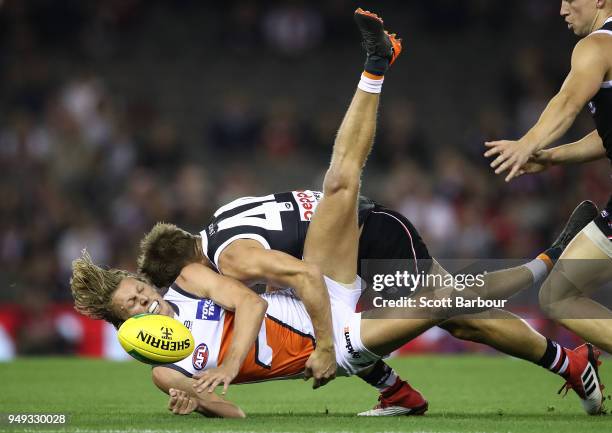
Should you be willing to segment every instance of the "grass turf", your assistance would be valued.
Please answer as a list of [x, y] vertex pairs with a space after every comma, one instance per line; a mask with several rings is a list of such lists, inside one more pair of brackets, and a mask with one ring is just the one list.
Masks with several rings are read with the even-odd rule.
[[[121, 431], [202, 432], [531, 432], [597, 432], [612, 431], [612, 416], [589, 417], [583, 413], [578, 399], [572, 392], [562, 399], [554, 392], [562, 385], [562, 380], [538, 367], [507, 357], [465, 356], [421, 356], [389, 360], [398, 372], [424, 393], [430, 404], [430, 411], [423, 417], [357, 418], [353, 414], [374, 405], [377, 393], [357, 378], [340, 378], [320, 390], [312, 391], [309, 384], [296, 380], [230, 387], [228, 397], [240, 405], [249, 417], [242, 420], [207, 419], [195, 414], [188, 416], [174, 416], [166, 410], [167, 398], [150, 382], [150, 368], [137, 362], [119, 363], [96, 360], [53, 358], [23, 359], [0, 365], [0, 412], [5, 415], [0, 424], [0, 431], [63, 432], [117, 432]], [[7, 413], [64, 413], [70, 415], [67, 425], [9, 426], [5, 418]], [[601, 371], [603, 381], [612, 374], [612, 362], [606, 362]]]

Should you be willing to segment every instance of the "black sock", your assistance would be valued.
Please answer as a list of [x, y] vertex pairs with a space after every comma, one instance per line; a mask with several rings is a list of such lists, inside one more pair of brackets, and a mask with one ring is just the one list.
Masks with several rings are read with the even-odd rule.
[[391, 386], [395, 383], [398, 377], [394, 370], [380, 359], [375, 364], [372, 370], [365, 376], [361, 377], [364, 381], [376, 388], [381, 392], [382, 392]]
[[539, 365], [555, 373], [565, 377], [568, 372], [569, 359], [566, 353], [566, 349], [557, 343], [547, 338], [547, 347], [545, 352], [541, 359], [536, 363]]
[[369, 73], [374, 75], [381, 76], [385, 74], [389, 67], [390, 62], [388, 58], [381, 57], [377, 55], [368, 55], [364, 66], [364, 70]]
[[560, 256], [563, 252], [563, 248], [559, 246], [555, 247], [552, 247], [546, 250], [545, 251], [544, 253], [550, 258], [554, 265]]

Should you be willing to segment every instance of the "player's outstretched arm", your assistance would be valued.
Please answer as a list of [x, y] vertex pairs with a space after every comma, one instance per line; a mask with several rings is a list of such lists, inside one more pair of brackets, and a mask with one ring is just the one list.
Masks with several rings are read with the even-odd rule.
[[322, 274], [317, 266], [298, 259], [281, 251], [264, 249], [258, 242], [250, 240], [240, 240], [234, 242], [224, 250], [219, 259], [219, 268], [223, 274], [242, 281], [248, 281], [253, 283], [262, 282], [274, 287], [292, 287], [303, 303], [312, 321], [317, 343], [316, 348], [306, 365], [305, 377], [314, 377], [314, 388], [324, 385], [335, 377], [336, 367], [335, 353], [333, 341], [330, 300]]
[[247, 417], [244, 413], [237, 405], [222, 398], [213, 393], [199, 393], [195, 392], [192, 385], [194, 380], [185, 376], [177, 371], [163, 366], [153, 367], [152, 374], [152, 379], [155, 385], [162, 391], [170, 396], [168, 408], [175, 414], [186, 414], [196, 411], [207, 417], [240, 418]]
[[548, 149], [541, 150], [532, 155], [528, 161], [520, 169], [518, 175], [533, 174], [543, 171], [555, 165], [561, 165], [590, 162], [606, 157], [606, 152], [601, 138], [596, 130], [594, 130], [580, 140]]
[[510, 171], [504, 180], [509, 181], [518, 175], [521, 168], [533, 154], [546, 147], [563, 135], [573, 123], [578, 113], [591, 98], [597, 93], [604, 78], [607, 70], [606, 57], [601, 55], [601, 40], [594, 35], [581, 40], [576, 46], [572, 55], [572, 68], [558, 94], [551, 100], [535, 125], [518, 141], [507, 140], [486, 142], [485, 145], [490, 148], [484, 153], [485, 157], [497, 157], [490, 163], [496, 174], [500, 174], [508, 170]]
[[183, 268], [177, 280], [178, 285], [183, 289], [200, 297], [210, 299], [227, 310], [235, 311], [234, 333], [227, 355], [219, 367], [207, 370], [194, 382], [199, 392], [208, 389], [209, 394], [213, 392], [215, 387], [220, 384], [224, 385], [223, 394], [227, 391], [228, 386], [237, 375], [249, 351], [255, 342], [267, 309], [267, 302], [241, 283], [231, 278], [218, 274], [202, 264], [192, 263]]

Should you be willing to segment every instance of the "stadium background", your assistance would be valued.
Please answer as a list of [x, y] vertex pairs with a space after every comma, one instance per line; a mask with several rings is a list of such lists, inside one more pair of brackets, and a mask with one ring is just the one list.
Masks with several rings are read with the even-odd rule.
[[[236, 197], [320, 185], [335, 131], [357, 83], [363, 59], [351, 17], [356, 1], [241, 1], [231, 2], [115, 0], [103, 1], [0, 0], [0, 359], [10, 359], [16, 354], [76, 353], [97, 356], [121, 357], [109, 328], [84, 320], [71, 311], [68, 283], [71, 262], [85, 246], [98, 263], [134, 270], [138, 240], [156, 221], [165, 220], [198, 232], [214, 208]], [[388, 26], [404, 38], [405, 53], [385, 82], [376, 146], [364, 176], [364, 193], [410, 216], [435, 256], [452, 258], [528, 258], [545, 246], [578, 201], [589, 197], [601, 205], [607, 199], [609, 166], [604, 162], [571, 168], [556, 168], [539, 177], [525, 177], [508, 185], [493, 175], [482, 155], [485, 139], [519, 137], [534, 121], [564, 79], [575, 38], [557, 16], [557, 1], [429, 0], [358, 3], [382, 13]], [[434, 331], [414, 343], [411, 350], [460, 351], [477, 349]], [[540, 317], [533, 324], [566, 343], [570, 336]], [[584, 113], [568, 135], [574, 140], [594, 128]]]

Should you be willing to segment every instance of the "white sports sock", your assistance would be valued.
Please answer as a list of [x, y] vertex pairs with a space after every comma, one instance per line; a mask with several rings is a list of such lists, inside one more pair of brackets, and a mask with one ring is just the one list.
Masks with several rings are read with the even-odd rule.
[[529, 262], [524, 265], [532, 274], [534, 279], [534, 284], [538, 286], [542, 284], [548, 275], [549, 269], [546, 262], [540, 258], [536, 258]]
[[361, 76], [360, 83], [359, 81], [358, 88], [366, 92], [376, 94], [381, 93], [382, 87], [384, 80], [383, 76], [379, 77], [368, 73], [364, 71]]

